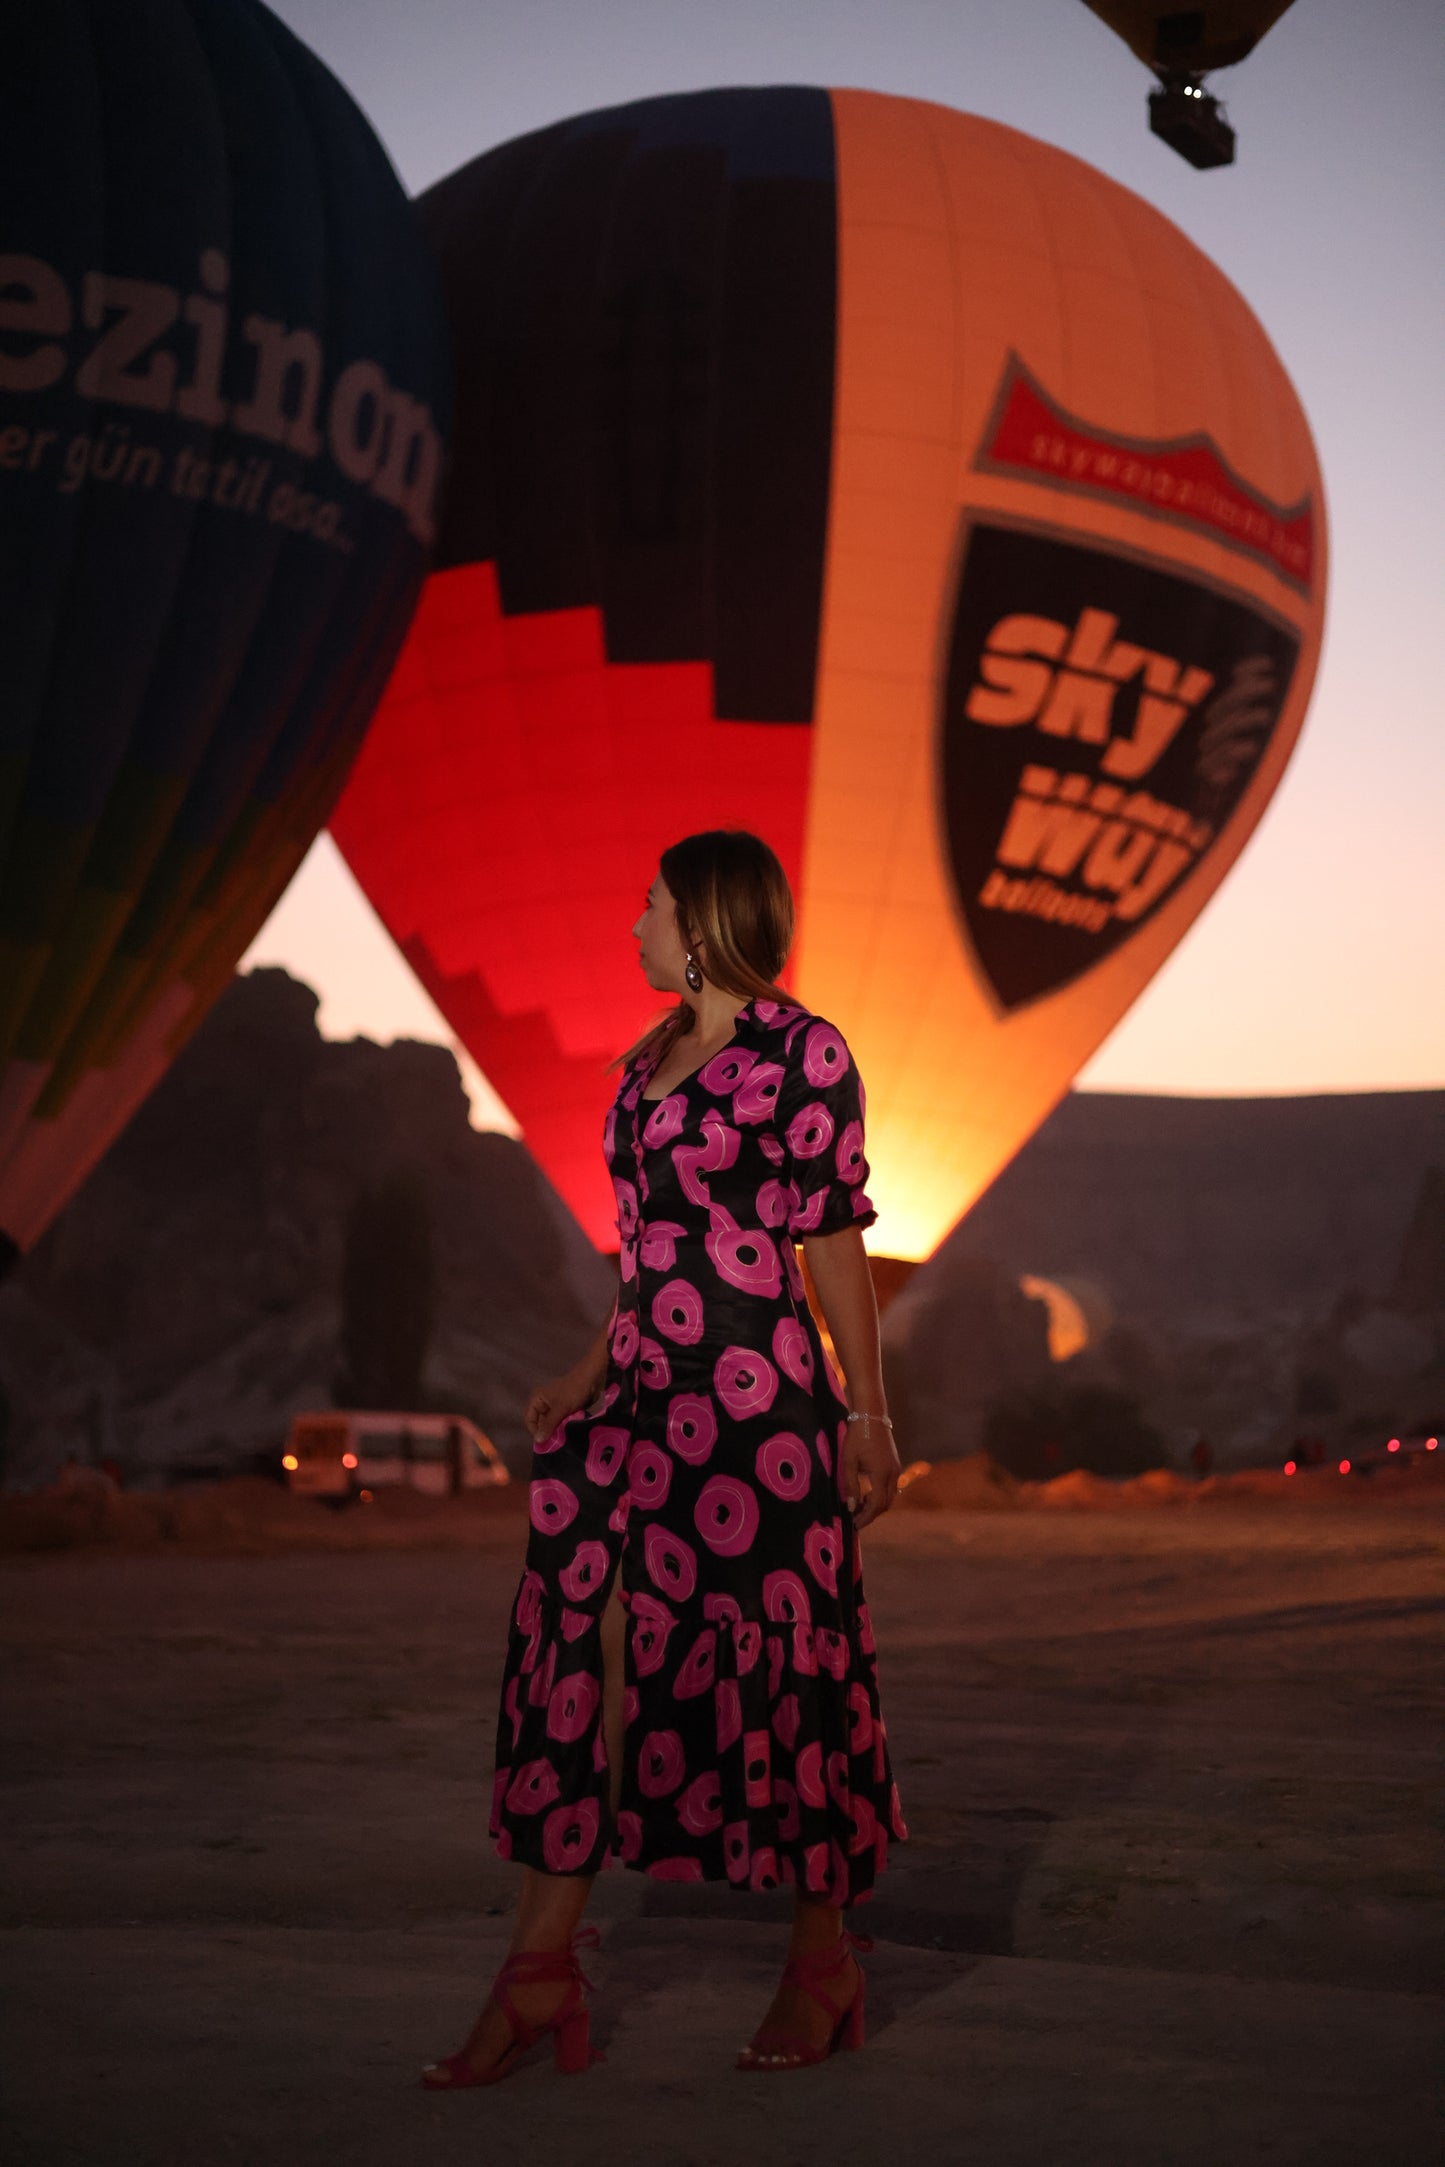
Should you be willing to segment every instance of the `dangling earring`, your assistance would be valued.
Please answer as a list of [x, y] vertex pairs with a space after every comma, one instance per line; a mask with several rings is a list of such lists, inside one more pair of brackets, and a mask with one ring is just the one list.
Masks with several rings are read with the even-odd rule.
[[685, 968], [685, 979], [690, 989], [695, 993], [700, 992], [704, 983], [702, 971], [697, 964], [691, 951], [687, 951]]

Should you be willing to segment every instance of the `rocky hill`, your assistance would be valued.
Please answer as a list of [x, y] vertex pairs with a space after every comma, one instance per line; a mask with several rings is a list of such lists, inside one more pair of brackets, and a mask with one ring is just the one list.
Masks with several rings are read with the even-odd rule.
[[1203, 1432], [1223, 1460], [1271, 1453], [1298, 1431], [1343, 1441], [1389, 1426], [1436, 1423], [1445, 1415], [1445, 1119], [1445, 1090], [1247, 1100], [1072, 1093], [897, 1298], [884, 1319], [891, 1380], [907, 1407], [913, 1449], [928, 1456], [977, 1446], [988, 1408], [1001, 1392], [1037, 1389], [1050, 1375], [1043, 1304], [1020, 1296], [1021, 1275], [1053, 1282], [1075, 1301], [1090, 1344], [1064, 1367], [1071, 1381], [1120, 1388], [1139, 1400], [1177, 1455]]
[[0, 1375], [9, 1403], [6, 1480], [40, 1481], [72, 1452], [84, 1460], [112, 1456], [141, 1480], [177, 1466], [229, 1468], [280, 1442], [292, 1411], [328, 1405], [339, 1349], [342, 1246], [347, 1215], [360, 1186], [391, 1165], [415, 1169], [429, 1197], [438, 1289], [436, 1328], [424, 1377], [431, 1402], [474, 1413], [510, 1458], [526, 1456], [521, 1409], [532, 1386], [572, 1360], [603, 1319], [614, 1278], [519, 1143], [473, 1129], [456, 1062], [444, 1047], [416, 1042], [325, 1041], [316, 1030], [317, 995], [281, 969], [260, 969], [236, 980], [63, 1215], [0, 1290]]
[[[344, 1229], [358, 1191], [391, 1166], [415, 1173], [429, 1205], [438, 1294], [424, 1384], [429, 1402], [474, 1414], [518, 1467], [527, 1455], [520, 1411], [531, 1386], [571, 1361], [604, 1316], [616, 1269], [597, 1256], [521, 1144], [472, 1129], [456, 1062], [436, 1044], [325, 1041], [316, 1030], [317, 995], [280, 969], [238, 977], [60, 1220], [0, 1290], [0, 1415], [6, 1481], [30, 1486], [67, 1459], [113, 1457], [142, 1481], [182, 1469], [227, 1471], [278, 1445], [292, 1411], [328, 1405], [339, 1362]], [[1445, 1091], [1247, 1101], [1072, 1094], [886, 1312], [885, 1343], [905, 1454], [938, 1458], [976, 1449], [990, 1405], [1060, 1377], [1127, 1390], [1180, 1455], [1203, 1429], [1225, 1462], [1262, 1451], [1296, 1427], [1335, 1428], [1445, 1414], [1445, 1203]], [[1051, 1356], [1048, 1313], [1018, 1285], [1027, 1274], [1063, 1288], [1084, 1321], [1090, 1344], [1061, 1368]]]

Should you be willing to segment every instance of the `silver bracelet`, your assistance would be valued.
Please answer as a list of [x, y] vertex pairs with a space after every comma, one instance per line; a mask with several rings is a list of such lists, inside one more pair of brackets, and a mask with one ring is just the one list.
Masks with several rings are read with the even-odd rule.
[[867, 1413], [866, 1411], [850, 1411], [845, 1418], [848, 1423], [862, 1421], [867, 1425], [877, 1422], [891, 1431], [893, 1427], [890, 1417]]

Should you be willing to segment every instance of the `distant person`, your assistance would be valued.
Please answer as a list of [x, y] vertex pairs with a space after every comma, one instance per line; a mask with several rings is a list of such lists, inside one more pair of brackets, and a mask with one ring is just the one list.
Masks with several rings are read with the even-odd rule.
[[[877, 1217], [866, 1195], [862, 1084], [842, 1034], [776, 986], [792, 937], [793, 903], [782, 867], [764, 842], [741, 831], [708, 831], [668, 848], [633, 931], [647, 984], [679, 1000], [627, 1054], [602, 1139], [617, 1201], [621, 1279], [607, 1324], [575, 1368], [532, 1394], [525, 1417], [535, 1445], [528, 1554], [510, 1624], [490, 1830], [525, 1873], [508, 1957], [462, 2050], [423, 2074], [429, 2088], [484, 2085], [508, 2074], [527, 2045], [550, 2030], [561, 2068], [582, 2069], [590, 2058], [577, 1927], [605, 1855], [666, 1880], [794, 1889], [793, 1929], [781, 1985], [738, 2067], [790, 2071], [862, 2040], [863, 1981], [843, 1912], [868, 1892], [904, 1828], [886, 1749], [856, 1534], [892, 1504], [900, 1474], [882, 1382], [877, 1314], [861, 1230]], [[806, 1301], [794, 1241], [801, 1240], [848, 1386], [843, 1398]]]

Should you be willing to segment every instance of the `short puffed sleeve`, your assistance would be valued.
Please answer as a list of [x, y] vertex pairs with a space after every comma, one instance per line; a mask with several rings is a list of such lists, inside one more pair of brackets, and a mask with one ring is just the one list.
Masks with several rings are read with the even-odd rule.
[[878, 1216], [864, 1189], [869, 1172], [864, 1151], [864, 1090], [857, 1066], [841, 1033], [823, 1018], [807, 1017], [791, 1030], [774, 1119], [777, 1134], [784, 1147], [784, 1172], [796, 1196], [788, 1221], [788, 1232], [795, 1240], [871, 1224]]

